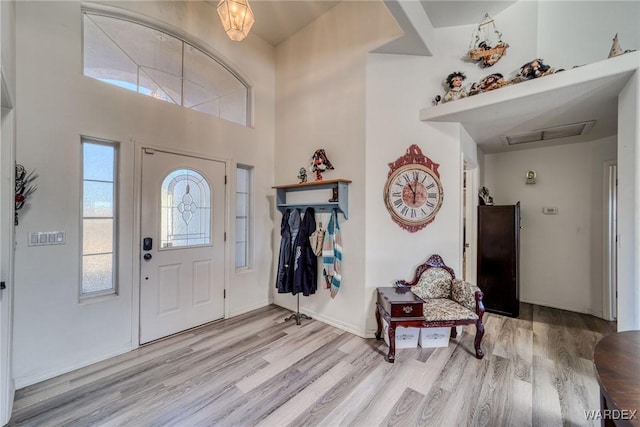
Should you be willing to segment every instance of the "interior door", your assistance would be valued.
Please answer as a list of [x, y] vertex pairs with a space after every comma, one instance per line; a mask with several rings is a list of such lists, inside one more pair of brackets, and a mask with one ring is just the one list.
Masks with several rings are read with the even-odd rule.
[[142, 159], [141, 218], [140, 337], [141, 344], [173, 334], [224, 317], [224, 224], [225, 202], [225, 166], [222, 162], [154, 150], [144, 148]]

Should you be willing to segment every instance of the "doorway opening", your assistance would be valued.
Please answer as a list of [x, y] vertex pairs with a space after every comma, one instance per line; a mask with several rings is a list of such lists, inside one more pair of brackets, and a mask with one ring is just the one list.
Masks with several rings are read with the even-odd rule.
[[610, 161], [604, 163], [604, 184], [605, 188], [604, 199], [604, 246], [603, 291], [603, 319], [612, 321], [617, 319], [617, 209], [617, 165], [615, 161]]

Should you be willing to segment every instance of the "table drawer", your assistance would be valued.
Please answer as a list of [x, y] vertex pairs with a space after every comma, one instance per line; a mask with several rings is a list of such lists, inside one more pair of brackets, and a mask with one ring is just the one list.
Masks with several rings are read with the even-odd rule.
[[423, 300], [414, 295], [408, 288], [396, 288], [386, 287], [384, 288], [378, 288], [378, 303], [391, 318], [402, 317], [407, 317], [414, 318], [423, 316]]
[[395, 303], [391, 304], [390, 317], [418, 317], [423, 316], [423, 303], [422, 302], [418, 303]]

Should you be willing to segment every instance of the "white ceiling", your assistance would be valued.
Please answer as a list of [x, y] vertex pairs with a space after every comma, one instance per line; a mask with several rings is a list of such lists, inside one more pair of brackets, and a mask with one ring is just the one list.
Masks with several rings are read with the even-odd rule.
[[336, 5], [339, 1], [322, 0], [322, 1], [312, 0], [254, 0], [249, 2], [254, 14], [255, 22], [251, 31], [274, 46], [276, 46]]
[[[580, 85], [572, 85], [553, 93], [539, 94], [533, 93], [527, 98], [518, 98], [506, 104], [498, 102], [494, 104], [463, 111], [472, 98], [485, 99], [500, 99], [515, 88], [506, 88], [439, 106], [435, 110], [436, 121], [454, 121], [462, 123], [481, 148], [488, 153], [585, 141], [616, 134], [617, 125], [617, 92], [629, 76], [625, 75], [586, 82]], [[250, 0], [256, 20], [252, 32], [268, 42], [276, 46], [336, 5], [340, 1], [318, 0]], [[494, 1], [472, 0], [419, 0], [434, 28], [478, 24], [488, 14], [493, 17], [513, 5], [517, 1], [502, 0]], [[596, 124], [589, 135], [526, 144], [516, 147], [507, 146], [504, 140], [505, 135], [519, 133], [596, 119]], [[415, 31], [412, 27], [405, 29], [411, 40], [403, 44], [401, 39], [380, 53], [429, 54], [427, 47], [415, 43]], [[383, 0], [394, 16], [398, 20], [394, 7], [398, 0]], [[456, 104], [455, 113], [447, 112], [452, 104]], [[398, 22], [404, 28], [409, 21], [405, 19]], [[497, 122], [494, 117], [501, 117]]]
[[492, 17], [515, 3], [516, 1], [499, 0], [497, 1], [485, 1], [441, 0], [437, 1], [427, 0], [420, 0], [421, 3], [430, 20], [432, 25], [436, 28], [474, 24], [480, 23], [487, 14]]
[[[255, 16], [255, 23], [251, 31], [271, 44], [276, 46], [339, 3], [339, 1], [321, 0], [250, 0], [250, 4]], [[496, 1], [473, 0], [469, 1], [452, 0], [444, 1], [420, 0], [433, 26], [437, 28], [451, 26], [474, 24], [479, 23], [484, 17], [485, 13], [493, 16], [512, 5], [515, 1], [500, 0]], [[214, 4], [218, 3], [214, 0], [210, 0]]]

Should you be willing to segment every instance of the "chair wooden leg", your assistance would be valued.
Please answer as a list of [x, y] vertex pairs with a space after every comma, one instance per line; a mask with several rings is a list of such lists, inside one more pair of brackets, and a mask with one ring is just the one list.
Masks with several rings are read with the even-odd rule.
[[451, 338], [455, 339], [457, 336], [457, 328], [458, 327], [454, 326], [452, 327], [451, 328]]
[[483, 337], [484, 333], [484, 326], [481, 319], [476, 320], [476, 329], [477, 329], [475, 338], [474, 343], [475, 348], [476, 356], [478, 359], [482, 359], [484, 357], [484, 353], [481, 347], [481, 341]]

